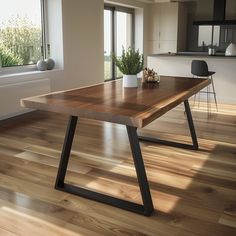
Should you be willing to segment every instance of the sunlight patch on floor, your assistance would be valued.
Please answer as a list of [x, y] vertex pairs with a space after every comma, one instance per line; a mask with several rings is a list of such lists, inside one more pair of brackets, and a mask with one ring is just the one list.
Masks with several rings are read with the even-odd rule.
[[46, 220], [41, 219], [18, 211], [9, 207], [5, 206], [4, 206], [0, 208], [0, 214], [1, 218], [0, 223], [0, 227], [6, 230], [16, 233], [20, 235], [31, 235], [39, 235], [37, 236], [45, 235], [56, 236], [60, 235], [75, 236], [81, 235], [82, 236], [83, 234], [74, 233], [74, 232], [67, 229], [65, 229], [65, 224], [61, 226], [56, 225]]

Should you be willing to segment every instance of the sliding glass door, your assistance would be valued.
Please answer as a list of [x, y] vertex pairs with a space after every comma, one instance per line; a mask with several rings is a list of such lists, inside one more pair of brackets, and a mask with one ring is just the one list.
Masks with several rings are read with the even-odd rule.
[[112, 58], [113, 53], [118, 56], [121, 56], [123, 48], [126, 50], [128, 47], [132, 47], [134, 44], [134, 10], [132, 9], [114, 6], [105, 6], [104, 13], [104, 74], [105, 80], [113, 80], [122, 77], [122, 73], [116, 67]]
[[113, 67], [112, 63], [112, 59], [111, 54], [113, 50], [113, 45], [112, 41], [113, 37], [113, 31], [112, 22], [113, 20], [112, 11], [108, 10], [105, 9], [104, 12], [104, 52], [104, 70], [105, 80], [108, 80], [112, 78], [112, 67]]

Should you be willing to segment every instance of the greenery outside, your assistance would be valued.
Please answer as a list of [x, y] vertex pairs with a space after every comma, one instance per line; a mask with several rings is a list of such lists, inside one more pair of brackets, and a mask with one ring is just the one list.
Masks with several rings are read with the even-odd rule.
[[[106, 80], [110, 80], [112, 77], [112, 61], [111, 56], [105, 56], [104, 59], [104, 78], [105, 82]], [[123, 75], [121, 71], [117, 68], [116, 69], [116, 78], [121, 78]]]
[[110, 80], [111, 78], [111, 62], [107, 60], [105, 60], [104, 63], [104, 80]]
[[112, 61], [110, 56], [104, 56], [104, 80], [107, 81], [105, 80], [110, 80], [112, 75], [111, 76], [112, 70], [111, 65], [112, 67]]
[[41, 57], [42, 53], [41, 54], [42, 40], [42, 34], [41, 27], [33, 25], [33, 23], [26, 17], [22, 18], [18, 16], [5, 22], [1, 22], [0, 35], [0, 55], [1, 59], [2, 67], [16, 66], [23, 65], [35, 64]]

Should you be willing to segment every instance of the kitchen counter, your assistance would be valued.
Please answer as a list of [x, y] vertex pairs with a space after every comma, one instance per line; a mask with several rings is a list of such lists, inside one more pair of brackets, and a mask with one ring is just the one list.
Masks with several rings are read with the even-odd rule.
[[153, 57], [164, 57], [168, 56], [172, 57], [174, 56], [179, 57], [177, 56], [183, 57], [187, 56], [192, 57], [205, 57], [218, 58], [223, 59], [221, 58], [228, 59], [236, 59], [236, 56], [225, 56], [225, 54], [223, 53], [217, 53], [214, 55], [210, 55], [206, 52], [180, 52], [176, 53], [168, 53], [152, 54], [148, 56]]
[[[231, 103], [235, 104], [236, 102], [236, 56], [226, 56], [222, 53], [223, 54], [216, 54], [215, 56], [211, 56], [206, 53], [200, 52], [180, 52], [182, 53], [172, 54], [167, 53], [165, 54], [153, 54], [147, 57], [147, 66], [152, 69], [152, 68], [157, 71], [159, 75], [164, 75], [177, 76], [190, 77], [192, 76], [191, 71], [191, 64], [192, 60], [203, 60], [207, 62], [210, 71], [214, 71], [217, 73], [213, 74], [218, 103]], [[204, 99], [204, 93], [201, 98]]]

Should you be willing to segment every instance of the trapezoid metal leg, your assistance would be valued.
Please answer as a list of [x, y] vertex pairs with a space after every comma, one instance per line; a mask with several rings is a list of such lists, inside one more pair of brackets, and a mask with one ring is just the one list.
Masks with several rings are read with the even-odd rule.
[[140, 190], [144, 206], [144, 212], [148, 215], [150, 215], [154, 210], [153, 204], [150, 191], [149, 184], [147, 178], [144, 164], [141, 151], [138, 137], [137, 132], [137, 128], [135, 127], [127, 126], [127, 130], [131, 149], [135, 167], [139, 185]]
[[69, 119], [68, 125], [66, 133], [63, 147], [60, 161], [59, 166], [58, 172], [55, 185], [55, 188], [60, 187], [64, 187], [64, 182], [67, 169], [70, 155], [73, 141], [74, 136], [76, 128], [78, 117], [72, 116]]
[[185, 100], [184, 103], [185, 107], [185, 111], [187, 116], [188, 123], [193, 145], [182, 143], [166, 140], [164, 140], [152, 137], [142, 136], [143, 135], [138, 136], [139, 140], [141, 141], [145, 141], [150, 142], [157, 143], [169, 146], [177, 147], [179, 148], [192, 149], [197, 150], [198, 148], [197, 136], [196, 135], [194, 125], [192, 118], [191, 110], [189, 104], [188, 100]]
[[189, 127], [192, 140], [193, 146], [192, 146], [194, 150], [196, 150], [200, 147], [198, 145], [197, 136], [195, 130], [194, 124], [193, 122], [192, 115], [190, 107], [188, 100], [186, 100], [184, 101], [185, 109], [186, 113]]
[[149, 216], [154, 212], [151, 196], [144, 166], [141, 152], [137, 135], [136, 128], [132, 127], [127, 127], [127, 130], [130, 142], [131, 150], [133, 155], [134, 163], [137, 175], [139, 185], [143, 201], [143, 205], [117, 198], [101, 193], [97, 192], [70, 184], [65, 183], [65, 178], [67, 170], [69, 159], [77, 122], [78, 117], [71, 116], [69, 120], [68, 125], [67, 131], [65, 137], [64, 144], [62, 152], [57, 176], [55, 186], [56, 189], [73, 194], [89, 199], [104, 203], [110, 205], [143, 215]]

